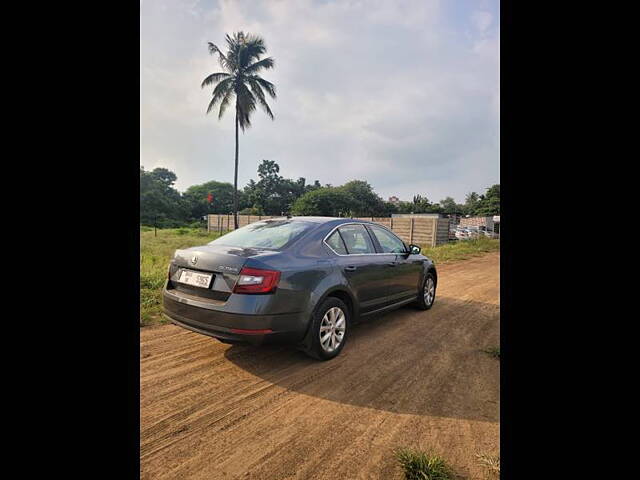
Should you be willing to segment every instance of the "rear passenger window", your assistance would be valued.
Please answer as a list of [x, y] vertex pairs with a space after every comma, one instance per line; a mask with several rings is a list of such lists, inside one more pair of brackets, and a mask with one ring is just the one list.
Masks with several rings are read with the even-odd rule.
[[370, 237], [363, 225], [346, 225], [339, 228], [341, 235], [344, 240], [348, 254], [363, 254], [376, 253]]
[[342, 255], [346, 255], [347, 251], [343, 242], [337, 230], [335, 230], [331, 236], [325, 241], [330, 247], [332, 249], [337, 253]]

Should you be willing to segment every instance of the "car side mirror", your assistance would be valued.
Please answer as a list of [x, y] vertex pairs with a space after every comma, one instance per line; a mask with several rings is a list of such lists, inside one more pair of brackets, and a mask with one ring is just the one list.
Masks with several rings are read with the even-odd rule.
[[411, 244], [409, 246], [409, 254], [419, 254], [421, 251], [421, 247], [417, 245]]

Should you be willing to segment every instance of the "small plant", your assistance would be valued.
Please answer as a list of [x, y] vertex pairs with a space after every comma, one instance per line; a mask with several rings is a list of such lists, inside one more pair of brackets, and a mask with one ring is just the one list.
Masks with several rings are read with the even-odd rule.
[[483, 352], [486, 353], [496, 359], [500, 360], [500, 347], [489, 347], [491, 348], [484, 349]]
[[499, 478], [500, 474], [500, 455], [493, 456], [486, 454], [475, 454], [478, 461], [486, 470], [490, 478]]
[[394, 454], [404, 470], [405, 480], [453, 480], [454, 476], [453, 472], [444, 459], [436, 455], [406, 448], [402, 448], [395, 451]]

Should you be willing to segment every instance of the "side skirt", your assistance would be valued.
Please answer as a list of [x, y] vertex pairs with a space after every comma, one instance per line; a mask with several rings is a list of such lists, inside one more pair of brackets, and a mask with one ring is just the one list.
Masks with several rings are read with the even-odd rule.
[[390, 305], [365, 313], [360, 314], [360, 318], [374, 314], [381, 313], [386, 311], [395, 309], [405, 305], [416, 301], [418, 297], [416, 296], [408, 298]]

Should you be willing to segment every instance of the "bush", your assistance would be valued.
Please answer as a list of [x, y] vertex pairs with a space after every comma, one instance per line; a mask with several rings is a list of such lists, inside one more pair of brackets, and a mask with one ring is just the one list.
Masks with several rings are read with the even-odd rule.
[[420, 451], [404, 448], [396, 450], [395, 455], [404, 470], [405, 480], [451, 480], [454, 478], [452, 470], [442, 458], [436, 455], [428, 454]]

